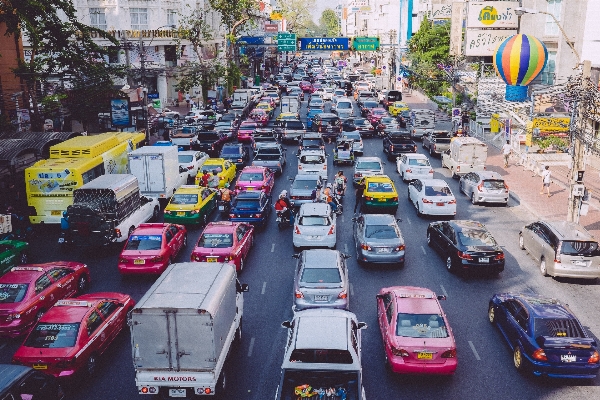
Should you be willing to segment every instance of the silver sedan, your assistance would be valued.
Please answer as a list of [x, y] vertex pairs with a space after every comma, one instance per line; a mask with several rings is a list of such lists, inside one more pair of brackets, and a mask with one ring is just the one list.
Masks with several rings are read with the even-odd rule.
[[357, 257], [357, 261], [361, 263], [389, 263], [394, 264], [400, 267], [404, 267], [405, 257], [405, 242], [401, 232], [393, 215], [385, 214], [365, 214], [353, 219], [354, 223], [354, 237]]
[[335, 248], [337, 240], [336, 214], [332, 212], [331, 205], [324, 203], [306, 203], [301, 205], [295, 221], [293, 236], [293, 245], [295, 250], [304, 247], [312, 248], [315, 247], [322, 247]]

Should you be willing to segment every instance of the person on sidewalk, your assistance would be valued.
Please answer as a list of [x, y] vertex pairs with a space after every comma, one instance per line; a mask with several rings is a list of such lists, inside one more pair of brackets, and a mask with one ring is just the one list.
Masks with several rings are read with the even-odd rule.
[[502, 148], [504, 159], [504, 166], [505, 168], [508, 167], [509, 163], [509, 158], [512, 152], [512, 148], [510, 144], [510, 141], [507, 140], [505, 144], [504, 144]]
[[542, 172], [541, 174], [543, 182], [543, 185], [541, 189], [540, 194], [543, 194], [544, 190], [545, 187], [546, 189], [548, 198], [549, 196], [550, 198], [550, 189], [551, 177], [551, 173], [549, 169], [549, 166], [545, 166], [545, 168]]
[[189, 103], [191, 103], [191, 99], [189, 93], [186, 93], [185, 98], [187, 105], [188, 106], [185, 108], [190, 108], [191, 104]]

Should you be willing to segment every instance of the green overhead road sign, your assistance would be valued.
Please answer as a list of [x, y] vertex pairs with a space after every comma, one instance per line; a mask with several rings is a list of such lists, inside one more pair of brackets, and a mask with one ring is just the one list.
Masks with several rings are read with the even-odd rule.
[[352, 48], [356, 51], [374, 51], [379, 49], [380, 45], [380, 41], [378, 37], [355, 37], [352, 42]]
[[284, 52], [289, 51], [296, 52], [296, 34], [287, 32], [279, 32], [277, 35], [278, 52]]

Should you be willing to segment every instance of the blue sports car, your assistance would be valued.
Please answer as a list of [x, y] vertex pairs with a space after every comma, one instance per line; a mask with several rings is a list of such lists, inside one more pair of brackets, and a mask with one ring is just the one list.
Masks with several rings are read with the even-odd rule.
[[513, 362], [517, 370], [530, 372], [537, 376], [546, 376], [554, 378], [595, 378], [600, 368], [599, 355], [596, 341], [588, 336], [581, 324], [568, 307], [554, 299], [531, 295], [505, 293], [494, 295], [489, 302], [488, 317], [490, 322], [497, 326], [513, 351]]
[[245, 222], [250, 223], [256, 226], [265, 226], [270, 210], [271, 199], [262, 191], [249, 191], [245, 190], [239, 192], [233, 199], [229, 215], [229, 220], [237, 222]]

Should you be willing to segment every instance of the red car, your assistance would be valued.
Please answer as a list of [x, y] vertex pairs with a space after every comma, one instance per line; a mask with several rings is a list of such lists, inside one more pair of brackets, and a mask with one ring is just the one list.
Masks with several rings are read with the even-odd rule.
[[[267, 125], [269, 120], [269, 116], [267, 112], [265, 110], [261, 109], [253, 109], [249, 115], [249, 117], [257, 123], [262, 125], [263, 127]], [[239, 132], [238, 134], [238, 141], [239, 139]]]
[[66, 262], [61, 261], [42, 264], [32, 264], [15, 267], [0, 278], [0, 336], [17, 337], [28, 332], [47, 310], [51, 308], [58, 300], [83, 293], [90, 283], [90, 274], [86, 265], [78, 262]]
[[236, 193], [242, 190], [260, 190], [264, 191], [266, 195], [270, 195], [274, 185], [274, 173], [268, 168], [260, 166], [248, 166], [243, 169], [238, 177], [235, 188]]
[[387, 111], [383, 108], [374, 108], [370, 110], [368, 115], [367, 118], [371, 123], [374, 126], [376, 126], [381, 118], [388, 116], [388, 115]]
[[76, 298], [60, 300], [40, 319], [13, 357], [13, 363], [27, 366], [53, 376], [61, 378], [69, 378], [79, 371], [83, 371], [90, 375], [94, 373], [98, 357], [103, 353], [126, 325], [127, 315], [136, 303], [126, 294], [106, 292], [82, 295]]
[[377, 296], [378, 321], [383, 340], [386, 361], [392, 371], [396, 373], [453, 375], [457, 367], [456, 345], [453, 334], [439, 301], [446, 296], [438, 296], [429, 289], [417, 287], [396, 287], [382, 288]]
[[251, 224], [245, 223], [226, 221], [212, 222], [207, 225], [200, 236], [198, 243], [191, 255], [191, 261], [210, 262], [228, 262], [234, 264], [238, 272], [243, 269], [245, 260], [253, 244], [254, 238], [254, 228]]
[[301, 81], [298, 86], [299, 86], [302, 91], [308, 93], [313, 93], [315, 90], [311, 82], [307, 81]]
[[258, 123], [251, 119], [242, 122], [239, 127], [237, 134], [238, 138], [238, 142], [252, 142], [252, 137], [254, 133], [258, 127]]
[[173, 262], [180, 251], [187, 246], [187, 229], [182, 225], [163, 223], [145, 223], [138, 226], [129, 237], [122, 251], [118, 261], [118, 269], [121, 274], [160, 274]]

